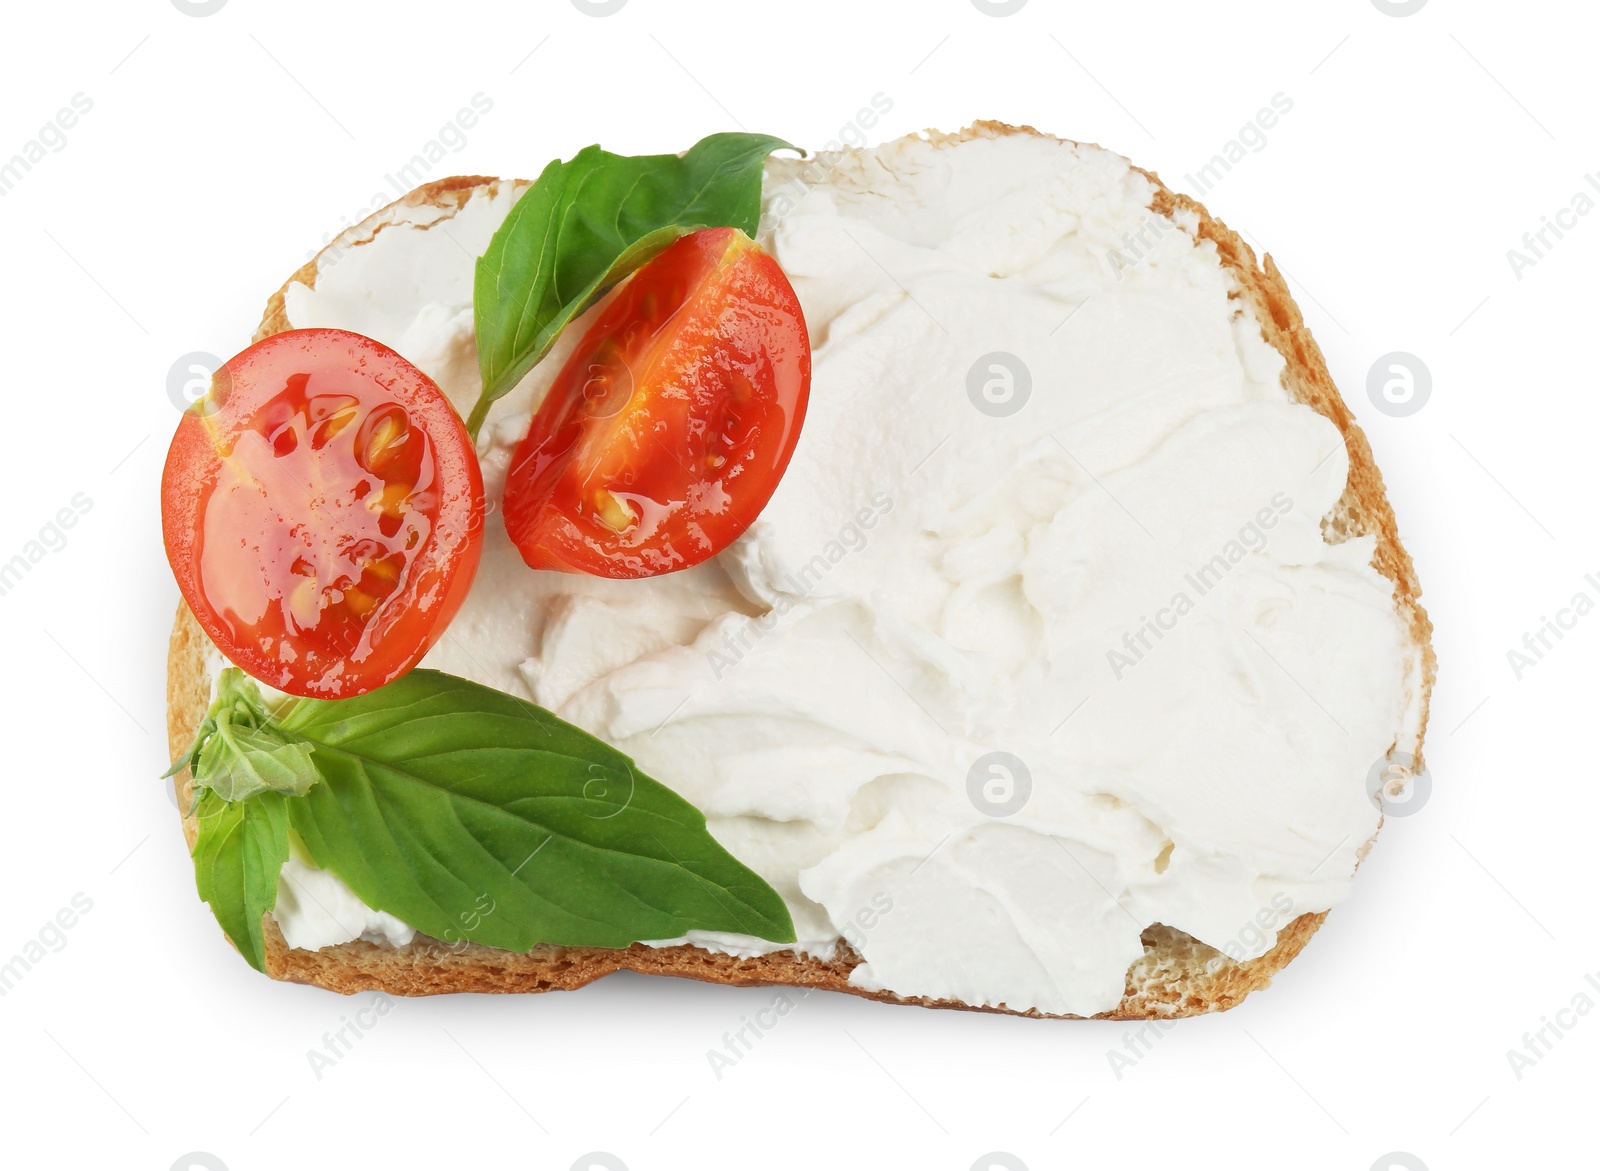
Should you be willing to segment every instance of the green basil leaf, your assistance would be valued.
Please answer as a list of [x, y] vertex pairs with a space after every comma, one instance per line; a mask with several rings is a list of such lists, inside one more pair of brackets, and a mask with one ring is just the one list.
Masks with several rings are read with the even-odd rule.
[[266, 970], [262, 917], [275, 906], [280, 872], [290, 855], [288, 797], [265, 791], [248, 801], [228, 802], [210, 789], [201, 791], [196, 808], [198, 835], [193, 856], [199, 893], [238, 950], [256, 970]]
[[683, 155], [619, 156], [591, 145], [569, 161], [553, 160], [517, 202], [476, 264], [474, 314], [483, 390], [466, 423], [475, 438], [492, 403], [511, 390], [548, 351], [564, 326], [594, 303], [603, 292], [682, 235], [709, 226], [732, 226], [754, 235], [759, 217], [764, 159], [776, 149], [796, 149], [776, 137], [741, 133], [709, 135]]
[[225, 801], [241, 801], [265, 791], [300, 796], [320, 779], [313, 766], [309, 746], [289, 741], [275, 730], [257, 684], [237, 668], [229, 667], [219, 677], [216, 696], [193, 743], [165, 775], [171, 776], [184, 767], [192, 767], [196, 791], [211, 790]]
[[698, 809], [637, 769], [623, 753], [527, 702], [447, 674], [419, 669], [364, 696], [339, 701], [301, 700], [277, 724], [284, 736], [309, 743], [322, 782], [289, 803], [289, 823], [316, 864], [334, 873], [363, 901], [440, 940], [465, 940], [521, 952], [539, 943], [623, 948], [639, 940], [675, 938], [693, 929], [738, 933], [778, 942], [794, 941], [793, 925], [780, 895], [714, 841]]
[[300, 796], [320, 779], [313, 765], [310, 747], [300, 743], [286, 743], [270, 731], [261, 729], [236, 728], [223, 724], [200, 751], [197, 776], [205, 778], [204, 785], [225, 801], [237, 802], [267, 791]]

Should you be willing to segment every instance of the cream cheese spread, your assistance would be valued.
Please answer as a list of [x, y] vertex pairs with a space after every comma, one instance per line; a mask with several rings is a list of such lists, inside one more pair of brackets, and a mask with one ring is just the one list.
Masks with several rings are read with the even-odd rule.
[[[1116, 1006], [1146, 925], [1167, 923], [1241, 959], [1264, 953], [1275, 935], [1256, 930], [1269, 906], [1278, 925], [1341, 900], [1380, 815], [1364, 789], [1369, 766], [1391, 749], [1415, 750], [1422, 701], [1420, 660], [1365, 537], [1330, 545], [1319, 523], [1342, 494], [1349, 466], [1338, 429], [1282, 389], [1282, 365], [1192, 215], [1154, 216], [1150, 183], [1109, 151], [1022, 135], [955, 141], [902, 140], [860, 154], [769, 162], [762, 239], [795, 284], [813, 337], [814, 373], [808, 419], [789, 470], [757, 523], [721, 557], [685, 572], [634, 582], [528, 570], [491, 514], [480, 573], [462, 610], [424, 663], [528, 698], [617, 746], [704, 811], [714, 835], [785, 897], [803, 953], [832, 955], [842, 937], [863, 958], [850, 979], [865, 989], [1054, 1013], [1092, 1014]], [[465, 415], [479, 392], [471, 304], [473, 264], [516, 197], [511, 185], [476, 195], [451, 220], [425, 208], [323, 263], [315, 290], [292, 284], [285, 305], [292, 325], [355, 329], [395, 348], [435, 378]], [[404, 943], [410, 928], [363, 906], [335, 879], [295, 859], [285, 869], [276, 916], [291, 944], [316, 947], [356, 937]], [[488, 500], [497, 504], [510, 454], [582, 323], [491, 415], [479, 445]], [[755, 938], [697, 935], [679, 941], [748, 956], [780, 947]]]
[[359, 938], [403, 947], [415, 937], [415, 931], [393, 915], [367, 907], [334, 875], [318, 868], [302, 857], [291, 856], [281, 871], [276, 905], [273, 912], [288, 945], [295, 948], [311, 950]]

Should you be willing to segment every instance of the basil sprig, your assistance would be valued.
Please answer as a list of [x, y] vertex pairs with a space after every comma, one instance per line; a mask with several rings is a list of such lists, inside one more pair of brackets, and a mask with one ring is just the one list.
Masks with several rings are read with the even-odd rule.
[[188, 766], [196, 777], [205, 777], [204, 788], [225, 802], [239, 802], [264, 791], [298, 795], [305, 793], [319, 779], [307, 744], [289, 739], [275, 728], [256, 684], [235, 667], [222, 672], [214, 700], [189, 750], [179, 758], [165, 776], [171, 776]]
[[475, 266], [474, 314], [483, 390], [468, 419], [468, 431], [476, 436], [492, 403], [510, 391], [548, 351], [564, 326], [594, 303], [602, 293], [681, 236], [706, 227], [732, 226], [754, 236], [759, 218], [764, 159], [777, 149], [795, 149], [779, 138], [745, 133], [722, 133], [703, 139], [683, 155], [620, 156], [591, 145], [569, 161], [553, 160], [517, 202]]
[[[275, 905], [278, 872], [289, 855], [291, 830], [314, 864], [335, 874], [367, 905], [398, 917], [427, 935], [522, 952], [540, 943], [613, 948], [703, 930], [745, 934], [776, 942], [793, 942], [793, 924], [779, 894], [715, 842], [697, 808], [635, 768], [627, 756], [532, 704], [447, 674], [421, 669], [365, 695], [347, 700], [299, 700], [269, 712], [254, 684], [230, 667], [194, 747], [173, 769], [193, 764], [197, 789], [196, 883], [228, 936], [257, 969], [265, 968], [260, 916]], [[295, 769], [277, 767], [286, 748], [308, 751], [315, 782], [301, 788]], [[233, 778], [241, 769], [268, 782], [237, 800], [222, 795], [247, 789]], [[236, 734], [240, 724], [249, 725], [253, 739]]]

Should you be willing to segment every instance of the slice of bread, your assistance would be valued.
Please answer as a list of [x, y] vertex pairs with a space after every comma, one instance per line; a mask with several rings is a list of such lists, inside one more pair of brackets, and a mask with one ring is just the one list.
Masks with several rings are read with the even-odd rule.
[[[374, 989], [405, 996], [450, 992], [535, 992], [577, 988], [620, 969], [736, 985], [791, 985], [849, 993], [888, 1002], [971, 1009], [963, 1003], [866, 991], [848, 981], [860, 957], [841, 941], [834, 959], [823, 961], [788, 951], [743, 959], [686, 946], [615, 949], [551, 946], [515, 953], [474, 945], [453, 945], [421, 936], [403, 948], [355, 941], [312, 951], [289, 948], [269, 913], [265, 923], [268, 974], [278, 979], [312, 984], [345, 994]], [[1199, 236], [1213, 243], [1266, 337], [1287, 362], [1283, 380], [1290, 396], [1334, 421], [1344, 435], [1351, 468], [1344, 495], [1323, 522], [1326, 537], [1336, 543], [1357, 535], [1376, 534], [1375, 566], [1394, 583], [1394, 600], [1423, 656], [1422, 728], [1435, 669], [1429, 620], [1419, 603], [1420, 588], [1367, 442], [1336, 389], [1317, 346], [1270, 256], [1259, 266], [1250, 248], [1195, 201], [1167, 189], [1154, 174], [1140, 170], [1155, 188], [1153, 210], [1169, 217], [1183, 209], [1199, 217]], [[1184, 933], [1158, 924], [1143, 932], [1144, 954], [1129, 968], [1121, 1004], [1099, 1017], [1113, 1019], [1173, 1018], [1227, 1009], [1261, 987], [1300, 952], [1327, 914], [1304, 914], [1280, 931], [1276, 946], [1258, 959], [1238, 963]], [[168, 732], [174, 757], [188, 747], [209, 704], [208, 641], [186, 606], [180, 605], [169, 649]], [[338, 252], [362, 245], [396, 222], [446, 221], [480, 188], [495, 190], [504, 180], [459, 176], [426, 184], [343, 233], [327, 247]], [[1039, 134], [1034, 129], [981, 121], [957, 135], [929, 134], [936, 144], [1012, 134]], [[287, 283], [268, 302], [256, 341], [291, 327], [283, 304]], [[186, 771], [177, 777], [179, 809], [188, 809], [191, 780]], [[295, 272], [289, 281], [316, 285], [316, 259]], [[186, 818], [183, 831], [193, 847], [196, 826]]]

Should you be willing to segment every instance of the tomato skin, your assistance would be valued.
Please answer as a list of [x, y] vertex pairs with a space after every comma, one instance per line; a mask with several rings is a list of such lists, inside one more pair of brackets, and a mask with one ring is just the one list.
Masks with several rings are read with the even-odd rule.
[[777, 263], [737, 228], [713, 228], [686, 235], [633, 274], [603, 308], [553, 382], [515, 453], [508, 473], [504, 512], [507, 531], [530, 567], [621, 578], [653, 576], [688, 568], [721, 552], [754, 521], [774, 491], [798, 441], [808, 401], [811, 367], [809, 338], [799, 300]]
[[162, 521], [167, 555], [183, 596], [203, 629], [231, 661], [270, 686], [293, 695], [338, 698], [362, 694], [401, 676], [420, 660], [458, 610], [474, 578], [483, 540], [484, 493], [476, 453], [454, 408], [432, 380], [394, 351], [362, 335], [330, 328], [281, 332], [250, 347], [219, 368], [209, 394], [184, 413], [169, 450], [162, 481]]

